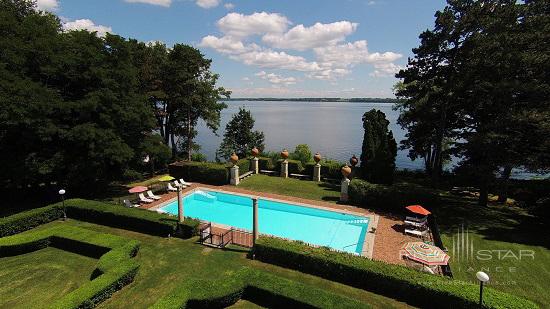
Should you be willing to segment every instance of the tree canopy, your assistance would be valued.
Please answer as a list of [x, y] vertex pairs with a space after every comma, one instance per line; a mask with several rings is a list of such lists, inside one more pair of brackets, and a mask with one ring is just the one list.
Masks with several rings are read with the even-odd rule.
[[363, 127], [365, 131], [363, 140], [361, 157], [361, 169], [364, 178], [373, 183], [392, 184], [395, 167], [395, 160], [397, 153], [397, 145], [393, 135], [392, 131], [388, 129], [389, 123], [384, 113], [379, 110], [372, 109], [363, 115]]
[[[50, 13], [38, 12], [33, 1], [15, 0], [0, 0], [0, 115], [0, 160], [5, 163], [0, 166], [0, 181], [5, 188], [20, 188], [53, 184], [83, 189], [107, 183], [149, 168], [142, 160], [147, 156], [158, 165], [165, 164], [169, 156], [169, 141], [179, 149], [191, 146], [197, 119], [203, 119], [212, 130], [219, 126], [219, 111], [226, 106], [218, 101], [220, 95], [229, 95], [224, 89], [214, 87], [218, 76], [209, 72], [210, 62], [199, 51], [189, 46], [177, 44], [169, 50], [162, 44], [147, 44], [110, 34], [100, 37], [95, 33], [86, 31], [64, 31], [58, 18]], [[177, 136], [184, 136], [183, 141], [179, 141]], [[162, 104], [166, 104], [166, 109], [162, 110]]]
[[223, 140], [216, 154], [217, 158], [224, 158], [226, 161], [234, 151], [240, 158], [246, 157], [254, 147], [257, 147], [261, 153], [265, 147], [264, 142], [265, 138], [263, 132], [255, 130], [253, 130], [255, 121], [250, 111], [243, 108], [239, 108], [239, 111], [235, 114], [233, 116], [226, 126]]
[[[421, 33], [421, 45], [414, 49], [414, 58], [410, 59], [407, 68], [396, 75], [403, 80], [396, 88], [396, 95], [403, 100], [398, 106], [400, 113], [399, 123], [409, 131], [401, 147], [410, 149], [410, 158], [422, 157], [427, 163], [427, 170], [435, 176], [441, 173], [441, 160], [452, 153], [462, 159], [458, 170], [471, 176], [481, 189], [480, 204], [486, 204], [488, 189], [498, 172], [507, 180], [513, 167], [539, 172], [549, 171], [550, 165], [547, 154], [550, 150], [547, 137], [550, 126], [549, 81], [550, 33], [549, 0], [539, 0], [520, 2], [513, 0], [502, 1], [492, 0], [475, 1], [449, 0], [445, 9], [436, 13], [435, 28]], [[451, 141], [447, 151], [443, 146], [446, 141]]]

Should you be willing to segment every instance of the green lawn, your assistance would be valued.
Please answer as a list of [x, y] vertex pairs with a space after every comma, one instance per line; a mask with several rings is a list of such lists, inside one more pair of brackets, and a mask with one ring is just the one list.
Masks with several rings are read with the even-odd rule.
[[[475, 275], [477, 271], [482, 270], [489, 274], [490, 278], [489, 285], [497, 289], [525, 297], [535, 302], [543, 308], [550, 308], [550, 294], [546, 292], [550, 287], [550, 244], [547, 228], [520, 208], [498, 205], [491, 205], [487, 207], [478, 207], [476, 199], [446, 195], [436, 212], [439, 226], [442, 232], [442, 239], [452, 258], [450, 262], [454, 277], [462, 280], [476, 282]], [[469, 258], [460, 255], [458, 249], [453, 253], [453, 242], [457, 246], [457, 238], [460, 234], [467, 235], [473, 248], [473, 254]], [[461, 233], [462, 225], [467, 233]]]
[[76, 289], [84, 283], [89, 281], [98, 260], [58, 249], [49, 247], [34, 252], [12, 257], [0, 258], [0, 308], [40, 308], [46, 306], [62, 296]]
[[[105, 308], [146, 308], [170, 292], [180, 283], [188, 278], [203, 279], [221, 279], [245, 265], [264, 270], [276, 275], [363, 301], [370, 304], [375, 308], [407, 308], [407, 305], [386, 297], [309, 275], [248, 259], [244, 250], [234, 247], [227, 250], [213, 249], [196, 243], [196, 238], [185, 240], [175, 238], [169, 239], [73, 220], [65, 222], [58, 221], [43, 225], [33, 230], [39, 230], [61, 225], [75, 226], [99, 232], [121, 236], [130, 239], [135, 239], [141, 241], [141, 247], [135, 259], [141, 266], [134, 282], [125, 287], [99, 306]], [[39, 295], [51, 295], [57, 296], [59, 292], [52, 294], [51, 291], [71, 291], [68, 287], [75, 288], [83, 282], [77, 280], [88, 280], [89, 275], [95, 266], [95, 260], [90, 260], [88, 264], [83, 262], [84, 257], [54, 249], [46, 249], [27, 255], [31, 256], [53, 250], [61, 255], [52, 254], [49, 259], [40, 260], [50, 261], [55, 267], [69, 273], [66, 282], [41, 280], [27, 280], [21, 287], [26, 303], [39, 303], [48, 304], [50, 301]], [[38, 269], [45, 266], [32, 259], [25, 260], [27, 254], [16, 257], [0, 258], [1, 269], [11, 269], [11, 273], [27, 276], [25, 269], [29, 268]], [[5, 299], [3, 295], [13, 295], [14, 287], [0, 283], [0, 299]], [[247, 301], [242, 301], [234, 305], [241, 308], [251, 308], [255, 305]], [[5, 276], [0, 272], [1, 283], [6, 278], [7, 283], [13, 276]], [[23, 292], [29, 289], [39, 290], [37, 297], [31, 292]], [[45, 273], [56, 273], [53, 269]], [[65, 263], [70, 266], [65, 269]], [[76, 280], [71, 280], [73, 275]]]
[[280, 194], [308, 199], [332, 202], [338, 202], [340, 195], [340, 185], [329, 184], [322, 182], [316, 182], [291, 178], [285, 179], [278, 177], [263, 175], [255, 175], [244, 180], [239, 184], [239, 188], [249, 189], [250, 190], [263, 192]]

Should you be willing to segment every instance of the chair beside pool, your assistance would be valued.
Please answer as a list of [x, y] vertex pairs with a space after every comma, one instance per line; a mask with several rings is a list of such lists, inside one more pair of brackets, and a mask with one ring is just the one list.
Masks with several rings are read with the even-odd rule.
[[148, 198], [155, 200], [160, 200], [161, 198], [161, 197], [154, 194], [152, 194], [154, 193], [150, 190], [147, 191]]
[[177, 191], [177, 189], [173, 187], [171, 183], [168, 183], [167, 186], [167, 190], [169, 191], [173, 191], [173, 192]]
[[143, 203], [151, 203], [155, 200], [147, 198], [146, 198], [143, 193], [139, 193], [139, 201]]
[[187, 186], [191, 186], [192, 184], [193, 183], [189, 183], [184, 180], [182, 179], [184, 178], [180, 178], [179, 181], [182, 185]]

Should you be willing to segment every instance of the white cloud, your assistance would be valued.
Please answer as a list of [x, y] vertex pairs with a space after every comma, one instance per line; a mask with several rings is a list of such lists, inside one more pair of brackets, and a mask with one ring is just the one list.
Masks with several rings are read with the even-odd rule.
[[220, 4], [221, 0], [196, 0], [196, 4], [200, 7], [206, 9], [208, 9], [216, 7]]
[[245, 15], [238, 13], [229, 13], [217, 22], [218, 28], [225, 34], [229, 36], [242, 38], [256, 34], [261, 35], [269, 33], [281, 33], [287, 30], [290, 21], [285, 16], [275, 13], [257, 12], [250, 15]]
[[261, 71], [255, 74], [255, 76], [257, 76], [262, 79], [266, 80], [272, 84], [276, 86], [283, 85], [287, 86], [289, 85], [296, 84], [297, 80], [295, 77], [284, 77], [280, 75], [272, 73], [266, 73], [265, 71]]
[[240, 41], [226, 36], [219, 38], [215, 36], [209, 35], [210, 36], [203, 37], [200, 43], [199, 42], [199, 47], [205, 47], [214, 49], [220, 53], [229, 54], [238, 54], [243, 53], [249, 51], [254, 48], [254, 45], [246, 46]]
[[372, 1], [368, 1], [367, 5], [371, 6], [376, 4], [376, 1], [370, 0]]
[[112, 33], [112, 28], [107, 26], [100, 25], [96, 25], [92, 20], [88, 19], [77, 19], [79, 20], [69, 21], [64, 23], [63, 28], [68, 31], [75, 30], [87, 30], [91, 32], [96, 32], [99, 37], [105, 36], [107, 32]]
[[37, 0], [36, 2], [37, 8], [38, 10], [47, 11], [56, 11], [59, 7], [59, 5], [58, 0]]
[[231, 56], [232, 59], [240, 60], [246, 64], [266, 68], [274, 68], [308, 72], [316, 71], [320, 69], [319, 65], [315, 62], [309, 62], [304, 58], [300, 56], [289, 55], [285, 52], [279, 52], [267, 49], [265, 50], [257, 50], [237, 55]]
[[235, 8], [235, 5], [232, 3], [228, 3], [224, 4], [224, 6], [227, 10], [231, 10]]
[[288, 49], [304, 50], [321, 46], [332, 45], [344, 40], [345, 38], [356, 30], [358, 24], [347, 21], [340, 21], [328, 24], [316, 23], [310, 27], [305, 27], [301, 24], [294, 27], [284, 34], [280, 33], [270, 33], [263, 36], [262, 41], [277, 48]]
[[352, 42], [354, 43], [349, 42], [345, 44], [315, 48], [314, 51], [318, 59], [322, 63], [326, 63], [332, 65], [336, 65], [347, 66], [365, 62], [368, 63], [373, 63], [392, 62], [402, 57], [403, 55], [391, 52], [379, 53], [378, 52], [370, 54], [367, 47], [367, 42], [363, 40]]
[[125, 0], [125, 2], [132, 3], [139, 3], [155, 5], [166, 7], [170, 7], [171, 6], [172, 0]]
[[372, 73], [369, 74], [370, 76], [375, 77], [391, 77], [395, 75], [400, 70], [404, 68], [393, 63], [380, 63], [374, 65], [375, 69]]

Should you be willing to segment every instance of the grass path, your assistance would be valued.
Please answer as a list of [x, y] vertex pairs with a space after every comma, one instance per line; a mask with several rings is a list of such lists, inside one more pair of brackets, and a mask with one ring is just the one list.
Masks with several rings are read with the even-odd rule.
[[12, 257], [0, 258], [0, 308], [41, 308], [46, 306], [62, 296], [76, 289], [81, 285], [89, 281], [91, 275], [96, 266], [97, 260], [77, 254], [49, 247], [34, 252]]

